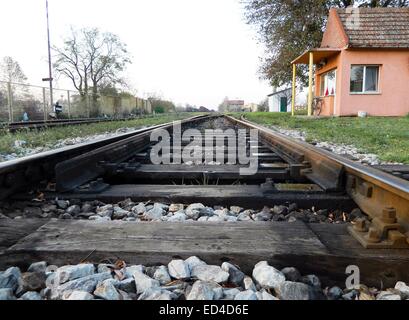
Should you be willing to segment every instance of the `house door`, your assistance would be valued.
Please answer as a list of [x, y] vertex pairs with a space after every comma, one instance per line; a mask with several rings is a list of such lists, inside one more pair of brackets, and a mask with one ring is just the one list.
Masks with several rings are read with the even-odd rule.
[[287, 110], [288, 102], [287, 97], [281, 97], [280, 102], [280, 112], [287, 112]]

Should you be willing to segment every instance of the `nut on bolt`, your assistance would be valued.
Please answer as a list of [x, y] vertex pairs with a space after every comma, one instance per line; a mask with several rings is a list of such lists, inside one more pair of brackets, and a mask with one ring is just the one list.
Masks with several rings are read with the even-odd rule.
[[381, 237], [380, 233], [377, 229], [372, 227], [373, 228], [370, 228], [368, 233], [366, 237], [367, 241], [370, 243], [379, 243], [381, 241]]
[[396, 209], [391, 207], [386, 207], [388, 208], [384, 208], [382, 214], [381, 221], [388, 224], [393, 224], [397, 222], [397, 214]]
[[359, 232], [367, 232], [368, 230], [368, 229], [366, 226], [366, 219], [363, 218], [359, 218], [354, 221], [354, 225], [353, 226], [354, 230], [358, 231]]

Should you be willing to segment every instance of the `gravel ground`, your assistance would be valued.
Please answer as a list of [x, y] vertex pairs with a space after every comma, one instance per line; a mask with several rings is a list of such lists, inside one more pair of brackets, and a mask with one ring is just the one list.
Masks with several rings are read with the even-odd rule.
[[78, 144], [85, 143], [108, 138], [121, 134], [133, 131], [138, 129], [142, 129], [146, 127], [140, 127], [138, 128], [123, 128], [119, 129], [114, 132], [107, 132], [100, 134], [91, 135], [82, 137], [72, 138], [65, 139], [57, 141], [56, 143], [47, 145], [43, 147], [32, 148], [26, 147], [26, 141], [22, 140], [16, 140], [14, 143], [15, 153], [8, 154], [0, 153], [0, 162], [9, 161], [14, 160], [19, 158], [36, 154], [48, 151]]
[[[379, 159], [377, 155], [364, 153], [354, 146], [342, 144], [337, 144], [329, 142], [323, 141], [314, 141], [312, 144], [318, 147], [331, 152], [341, 155], [358, 162], [369, 165], [397, 164], [401, 164], [399, 163], [384, 162]], [[275, 127], [271, 127], [271, 128], [287, 136], [306, 142], [306, 134], [302, 131], [286, 129]]]
[[221, 266], [209, 265], [195, 256], [184, 260], [172, 260], [166, 265], [151, 267], [140, 265], [128, 266], [122, 261], [102, 263], [97, 265], [86, 263], [77, 265], [53, 266], [48, 266], [46, 262], [38, 262], [31, 264], [27, 271], [22, 273], [18, 267], [12, 267], [0, 273], [0, 300], [158, 300], [404, 300], [409, 298], [409, 286], [402, 282], [398, 282], [395, 287], [387, 290], [381, 290], [361, 285], [355, 288], [344, 289], [337, 287], [323, 287], [319, 278], [314, 275], [303, 275], [295, 268], [287, 268], [278, 270], [264, 261], [255, 265], [251, 275], [244, 274], [237, 266], [224, 262]]
[[295, 203], [270, 207], [265, 207], [261, 210], [246, 209], [236, 206], [225, 208], [221, 206], [207, 207], [200, 203], [186, 205], [182, 204], [144, 203], [135, 203], [129, 199], [116, 204], [108, 204], [97, 201], [82, 202], [74, 199], [69, 201], [56, 199], [51, 201], [40, 201], [0, 203], [0, 218], [9, 219], [40, 218], [77, 219], [99, 221], [114, 221], [119, 220], [133, 222], [151, 221], [156, 222], [190, 222], [194, 221], [205, 222], [229, 222], [254, 221], [261, 222], [266, 221], [287, 222], [291, 223], [299, 220], [308, 223], [347, 223], [353, 221], [357, 218], [364, 218], [365, 216], [359, 209], [355, 209], [351, 212], [336, 211], [330, 210], [300, 209]]

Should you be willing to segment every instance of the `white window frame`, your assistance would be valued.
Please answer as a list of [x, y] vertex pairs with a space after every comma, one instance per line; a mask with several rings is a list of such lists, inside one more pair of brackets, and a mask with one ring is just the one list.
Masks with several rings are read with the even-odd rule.
[[[358, 92], [355, 92], [351, 91], [351, 86], [349, 85], [350, 94], [352, 95], [373, 94], [380, 94], [380, 79], [381, 65], [376, 65], [370, 64], [366, 65], [362, 64], [351, 64], [350, 71], [350, 83], [351, 85], [352, 68], [355, 67], [362, 67], [364, 68], [363, 77], [362, 91]], [[377, 90], [375, 91], [366, 91], [365, 87], [366, 79], [366, 73], [367, 67], [377, 67], [378, 69], [377, 82]]]
[[[321, 78], [320, 83], [320, 96], [321, 98], [328, 97], [334, 97], [336, 96], [337, 88], [337, 68], [335, 68], [325, 72], [320, 75]], [[330, 72], [334, 72], [335, 75], [334, 80], [334, 94], [329, 93], [329, 94], [327, 97], [325, 94], [325, 87], [324, 90], [324, 94], [321, 94], [322, 89], [321, 84], [322, 86], [322, 79], [324, 79], [324, 88], [326, 83], [325, 78]]]

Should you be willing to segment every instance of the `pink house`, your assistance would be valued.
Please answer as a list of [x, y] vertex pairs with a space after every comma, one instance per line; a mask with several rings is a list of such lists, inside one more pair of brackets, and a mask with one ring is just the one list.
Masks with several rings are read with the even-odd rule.
[[[308, 103], [310, 114], [314, 113], [315, 102], [319, 100], [321, 107], [321, 115], [328, 116], [356, 116], [360, 110], [371, 116], [401, 116], [409, 114], [409, 8], [364, 8], [358, 9], [348, 8], [346, 9], [331, 9], [327, 25], [320, 48], [309, 50], [293, 61], [294, 81], [296, 73], [296, 64], [310, 64], [310, 86]], [[313, 70], [315, 64], [315, 88], [312, 84]]]

